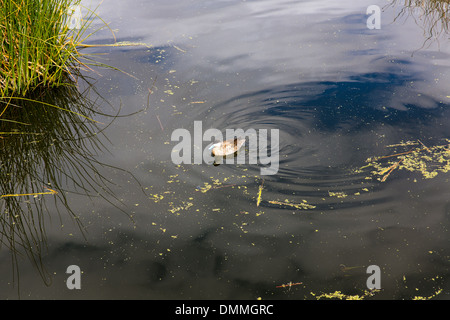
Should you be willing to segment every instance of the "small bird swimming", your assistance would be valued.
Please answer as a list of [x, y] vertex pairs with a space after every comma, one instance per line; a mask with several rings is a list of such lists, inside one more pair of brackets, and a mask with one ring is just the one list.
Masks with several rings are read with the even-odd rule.
[[[211, 150], [211, 153], [215, 158], [220, 157], [225, 157], [232, 154], [236, 154], [237, 152], [242, 146], [245, 142], [245, 139], [239, 138], [233, 138], [235, 139], [231, 139], [220, 142], [214, 144], [209, 147], [209, 150]], [[220, 163], [215, 160], [213, 164], [217, 167]]]

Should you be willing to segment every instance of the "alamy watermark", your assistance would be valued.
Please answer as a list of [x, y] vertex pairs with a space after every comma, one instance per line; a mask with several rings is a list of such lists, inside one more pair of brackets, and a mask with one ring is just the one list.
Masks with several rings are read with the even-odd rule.
[[70, 29], [81, 29], [82, 23], [82, 19], [81, 6], [79, 5], [73, 5], [75, 6], [70, 6], [67, 13], [68, 17], [69, 17], [67, 21], [68, 27]]
[[66, 273], [71, 275], [67, 278], [66, 284], [67, 288], [71, 290], [76, 289], [81, 289], [81, 270], [79, 266], [75, 265], [71, 265], [67, 267], [66, 272]]
[[[171, 155], [172, 162], [175, 164], [202, 164], [203, 162], [209, 164], [219, 161], [225, 161], [226, 164], [234, 164], [236, 159], [236, 164], [258, 164], [263, 165], [260, 170], [260, 175], [273, 175], [277, 173], [279, 168], [279, 129], [248, 129], [245, 131], [242, 129], [225, 129], [225, 140], [221, 131], [214, 128], [210, 128], [203, 132], [202, 125], [202, 121], [194, 121], [194, 130], [193, 134], [186, 129], [180, 128], [173, 131], [171, 137], [171, 141], [181, 141], [173, 147]], [[245, 139], [245, 143], [235, 155], [234, 157], [220, 157], [214, 156], [213, 147], [225, 141], [235, 141], [235, 139]], [[204, 148], [203, 142], [211, 142]], [[270, 132], [270, 145], [269, 142], [269, 130]], [[230, 150], [234, 151], [231, 145]], [[244, 149], [249, 152], [241, 150]]]
[[368, 29], [381, 29], [381, 10], [379, 6], [377, 5], [371, 5], [367, 8], [366, 13], [368, 15], [370, 15], [367, 20], [366, 23]]
[[381, 271], [379, 266], [375, 265], [371, 265], [367, 267], [366, 272], [368, 274], [372, 274], [367, 278], [366, 285], [369, 290], [373, 290], [375, 289], [380, 290], [381, 288]]

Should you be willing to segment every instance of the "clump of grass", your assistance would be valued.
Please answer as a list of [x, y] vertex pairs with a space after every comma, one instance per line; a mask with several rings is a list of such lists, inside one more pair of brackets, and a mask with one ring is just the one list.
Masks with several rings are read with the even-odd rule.
[[90, 23], [90, 19], [84, 20], [80, 29], [70, 30], [68, 22], [69, 17], [68, 13], [70, 8], [80, 4], [80, 0], [0, 0], [0, 96], [25, 96], [32, 91], [44, 88], [57, 87], [70, 84], [74, 77], [80, 64], [80, 54], [76, 47], [83, 42], [83, 36]]

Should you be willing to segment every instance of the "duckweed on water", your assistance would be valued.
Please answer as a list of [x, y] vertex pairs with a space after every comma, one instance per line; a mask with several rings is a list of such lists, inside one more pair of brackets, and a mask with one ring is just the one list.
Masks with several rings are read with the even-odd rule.
[[[180, 170], [180, 174], [169, 175], [165, 190], [157, 194], [152, 194], [149, 198], [165, 208], [166, 212], [178, 216], [193, 214], [202, 216], [230, 214], [229, 218], [234, 220], [229, 224], [239, 231], [239, 237], [246, 237], [252, 233], [258, 222], [264, 223], [265, 219], [269, 218], [260, 207], [276, 207], [287, 210], [310, 210], [313, 214], [317, 208], [315, 204], [310, 204], [307, 200], [301, 199], [296, 201], [288, 198], [281, 200], [274, 198], [274, 193], [270, 189], [270, 183], [265, 187], [264, 179], [258, 176], [233, 174], [229, 176], [210, 177], [195, 187], [186, 183]], [[398, 170], [421, 173], [424, 179], [434, 178], [439, 173], [444, 173], [450, 170], [450, 149], [448, 144], [427, 147], [421, 141], [409, 141], [387, 146], [394, 151], [390, 155], [369, 158], [366, 165], [355, 171], [370, 173], [366, 178], [384, 181]], [[311, 298], [319, 300], [329, 299], [338, 300], [363, 300], [372, 298], [378, 294], [379, 290], [366, 290], [362, 289], [358, 294], [349, 294], [343, 291], [336, 291], [328, 293], [318, 292], [309, 292]], [[219, 207], [217, 203], [209, 201], [217, 195], [226, 195], [227, 199], [241, 193], [243, 197], [248, 199], [248, 206], [239, 208], [224, 206]], [[327, 191], [330, 198], [337, 198], [344, 203], [352, 194], [357, 196], [370, 191], [366, 186], [355, 192]], [[174, 230], [170, 230], [163, 226], [164, 222], [160, 223], [152, 223], [158, 233], [165, 234], [172, 241], [177, 241], [179, 237]], [[434, 294], [429, 295], [418, 295], [410, 298], [418, 300], [424, 300], [433, 299], [443, 291], [437, 287]], [[159, 255], [163, 257], [172, 253], [169, 248], [161, 248]], [[248, 244], [254, 246], [255, 241]], [[220, 230], [226, 229], [225, 224]], [[270, 212], [270, 215], [279, 213]], [[179, 188], [183, 183], [185, 187]]]
[[311, 291], [311, 295], [315, 297], [318, 300], [323, 299], [344, 300], [362, 300], [366, 298], [371, 297], [378, 292], [380, 291], [378, 290], [373, 290], [371, 291], [365, 290], [363, 294], [359, 295], [347, 295], [343, 293], [340, 291], [336, 291], [332, 293], [326, 293], [318, 295], [312, 292]]
[[443, 291], [442, 289], [438, 289], [435, 293], [431, 295], [426, 297], [422, 296], [417, 296], [413, 297], [412, 301], [413, 300], [429, 300], [434, 298], [438, 295]]
[[316, 206], [308, 204], [306, 200], [302, 200], [304, 201], [301, 203], [292, 203], [287, 199], [285, 199], [284, 202], [278, 201], [272, 201], [274, 200], [268, 201], [268, 202], [272, 204], [276, 204], [277, 205], [290, 207], [301, 210], [312, 209], [316, 208]]
[[[368, 164], [356, 170], [357, 173], [362, 172], [366, 169], [371, 169], [371, 176], [382, 182], [386, 181], [389, 176], [396, 170], [405, 170], [411, 172], [418, 172], [422, 174], [423, 178], [428, 179], [434, 178], [440, 173], [446, 173], [450, 171], [450, 140], [446, 138], [447, 144], [429, 147], [425, 146], [421, 141], [412, 141], [402, 142], [398, 144], [387, 146], [397, 151], [393, 154], [387, 156], [373, 157], [366, 160]], [[403, 150], [398, 150], [400, 148]]]
[[343, 192], [332, 192], [330, 191], [328, 192], [330, 197], [346, 198], [347, 196], [347, 194]]

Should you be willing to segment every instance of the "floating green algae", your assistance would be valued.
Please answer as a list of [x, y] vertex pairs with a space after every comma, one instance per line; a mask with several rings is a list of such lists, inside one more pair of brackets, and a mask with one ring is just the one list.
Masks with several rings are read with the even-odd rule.
[[366, 161], [368, 164], [356, 170], [356, 174], [370, 169], [371, 176], [366, 178], [375, 178], [382, 182], [386, 181], [389, 176], [396, 170], [405, 170], [411, 172], [417, 172], [421, 174], [424, 179], [430, 179], [435, 177], [440, 173], [446, 173], [450, 171], [450, 140], [446, 138], [447, 144], [439, 145], [428, 147], [423, 144], [420, 140], [416, 141], [409, 141], [387, 146], [396, 152], [391, 155], [368, 158]]

